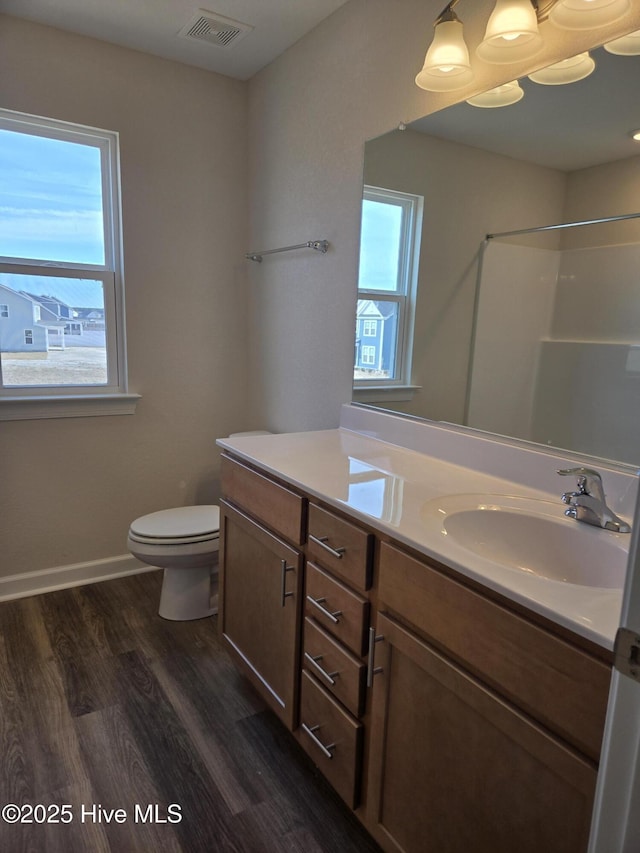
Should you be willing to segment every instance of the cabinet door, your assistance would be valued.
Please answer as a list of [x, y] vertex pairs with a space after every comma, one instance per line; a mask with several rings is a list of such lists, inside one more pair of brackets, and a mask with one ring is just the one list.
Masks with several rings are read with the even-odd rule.
[[382, 669], [374, 678], [367, 803], [367, 824], [386, 850], [410, 853], [547, 853], [582, 853], [586, 851], [596, 776], [595, 767], [391, 619], [379, 615], [376, 633], [385, 639], [375, 645], [375, 666]]
[[283, 722], [292, 730], [297, 723], [297, 705], [299, 670], [299, 639], [301, 612], [302, 555], [243, 514], [221, 501], [221, 549], [220, 618], [222, 636], [236, 662]]

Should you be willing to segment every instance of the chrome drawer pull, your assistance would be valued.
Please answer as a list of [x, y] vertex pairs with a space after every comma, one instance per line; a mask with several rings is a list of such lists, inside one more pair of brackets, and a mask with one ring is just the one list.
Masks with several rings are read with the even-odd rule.
[[315, 600], [311, 595], [307, 595], [306, 598], [312, 604], [325, 616], [335, 624], [339, 623], [338, 617], [342, 615], [342, 611], [339, 610], [332, 613], [321, 605], [327, 600], [323, 597]]
[[309, 533], [308, 538], [313, 542], [323, 548], [336, 558], [340, 560], [346, 551], [345, 547], [334, 548], [327, 544], [329, 536], [316, 537]]
[[285, 602], [286, 598], [294, 596], [294, 592], [286, 592], [286, 576], [288, 572], [295, 571], [295, 567], [287, 566], [287, 562], [284, 558], [281, 562], [281, 569], [282, 573], [281, 578], [281, 606], [285, 608]]
[[322, 654], [314, 657], [307, 652], [304, 652], [304, 657], [330, 685], [335, 686], [335, 678], [339, 676], [339, 671], [328, 673], [319, 663], [323, 658]]
[[373, 683], [373, 677], [383, 671], [383, 667], [375, 667], [375, 643], [382, 641], [385, 637], [382, 635], [376, 636], [374, 627], [369, 628], [369, 645], [367, 665], [367, 688], [371, 687]]
[[333, 758], [333, 756], [330, 750], [336, 749], [336, 744], [332, 743], [325, 746], [314, 733], [320, 729], [320, 725], [309, 727], [303, 722], [301, 726], [303, 730], [312, 740], [329, 760]]

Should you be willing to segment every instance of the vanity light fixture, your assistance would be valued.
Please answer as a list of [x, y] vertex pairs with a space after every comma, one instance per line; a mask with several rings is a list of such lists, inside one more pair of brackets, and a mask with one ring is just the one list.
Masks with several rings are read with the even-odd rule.
[[640, 55], [640, 30], [637, 30], [603, 45], [605, 50], [612, 54], [621, 55]]
[[492, 63], [508, 63], [528, 59], [540, 52], [543, 46], [543, 41], [539, 32], [536, 11], [530, 0], [498, 0], [489, 19], [484, 38], [476, 50], [478, 57]]
[[611, 24], [623, 17], [630, 10], [630, 0], [557, 0], [549, 12], [549, 19], [555, 25], [563, 29], [572, 30], [586, 30]]
[[414, 80], [420, 88], [430, 91], [443, 92], [466, 87], [473, 79], [474, 74], [471, 68], [468, 50], [463, 36], [463, 26], [452, 7], [458, 0], [452, 0], [439, 16], [434, 25], [434, 38], [426, 54], [423, 68]]
[[[631, 0], [497, 0], [488, 22], [484, 38], [476, 50], [476, 55], [485, 62], [503, 64], [529, 59], [543, 49], [543, 40], [537, 24], [546, 19], [561, 28], [585, 30], [605, 26], [616, 21], [629, 11]], [[459, 0], [451, 0], [435, 21], [433, 40], [427, 51], [423, 68], [415, 79], [416, 84], [427, 91], [442, 92], [453, 91], [467, 87], [475, 78], [463, 32], [463, 24], [453, 10]], [[569, 63], [577, 75], [578, 64], [573, 57], [565, 61], [566, 80], [560, 80], [559, 67], [565, 63], [556, 63], [550, 67], [548, 84], [572, 82], [585, 76], [593, 70], [591, 57], [584, 58], [579, 77], [570, 77]], [[640, 30], [604, 46], [611, 52], [640, 53]]]
[[595, 68], [595, 62], [588, 52], [584, 52], [577, 55], [558, 62], [530, 74], [529, 79], [536, 83], [544, 85], [562, 85], [578, 81], [585, 78], [591, 74]]
[[630, 136], [636, 141], [640, 142], [640, 129], [638, 129], [630, 132]]
[[483, 108], [494, 108], [506, 106], [516, 103], [521, 100], [524, 95], [524, 91], [516, 80], [498, 86], [471, 98], [467, 99], [467, 103], [473, 106]]

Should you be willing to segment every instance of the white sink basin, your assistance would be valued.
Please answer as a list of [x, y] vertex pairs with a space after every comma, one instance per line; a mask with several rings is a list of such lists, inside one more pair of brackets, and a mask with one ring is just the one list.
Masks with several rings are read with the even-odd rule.
[[441, 534], [477, 557], [516, 571], [563, 583], [606, 589], [621, 589], [625, 579], [629, 535], [613, 533], [565, 517], [562, 503], [511, 496], [466, 494], [451, 496], [429, 502], [423, 509], [423, 518], [431, 523], [435, 522]]

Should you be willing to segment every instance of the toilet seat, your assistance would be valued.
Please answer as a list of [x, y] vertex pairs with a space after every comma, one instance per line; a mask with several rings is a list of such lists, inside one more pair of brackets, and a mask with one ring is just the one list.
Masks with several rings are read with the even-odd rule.
[[187, 545], [217, 540], [219, 536], [219, 507], [215, 505], [206, 505], [175, 508], [156, 512], [140, 517], [133, 522], [129, 530], [129, 538], [136, 543], [158, 546], [171, 546]]

